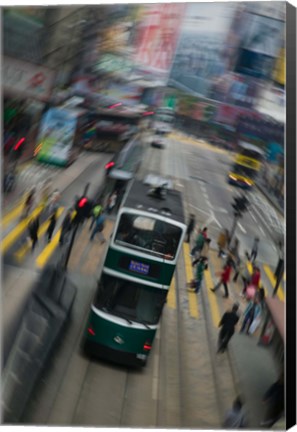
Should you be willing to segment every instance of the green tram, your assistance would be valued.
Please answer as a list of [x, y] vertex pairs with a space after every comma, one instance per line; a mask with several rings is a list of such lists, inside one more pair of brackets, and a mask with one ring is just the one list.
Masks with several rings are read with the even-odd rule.
[[126, 195], [120, 208], [92, 305], [84, 335], [83, 345], [86, 353], [126, 365], [139, 366], [145, 365], [152, 346], [182, 245], [186, 229], [181, 193], [167, 187], [162, 182], [155, 187], [135, 179]]

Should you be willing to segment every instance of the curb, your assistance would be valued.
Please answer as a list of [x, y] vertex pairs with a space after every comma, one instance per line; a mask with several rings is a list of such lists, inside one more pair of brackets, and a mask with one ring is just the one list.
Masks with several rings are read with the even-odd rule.
[[278, 212], [280, 212], [283, 217], [284, 215], [284, 210], [271, 196], [266, 190], [265, 188], [258, 183], [255, 183], [255, 184], [257, 188], [269, 201], [275, 208]]

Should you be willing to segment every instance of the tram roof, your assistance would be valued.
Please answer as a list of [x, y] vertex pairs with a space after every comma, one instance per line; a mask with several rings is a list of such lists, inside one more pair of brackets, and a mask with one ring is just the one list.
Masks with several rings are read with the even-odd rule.
[[[179, 222], [185, 223], [184, 216], [182, 197], [180, 192], [172, 189], [166, 189], [166, 194], [164, 199], [161, 199], [148, 194], [152, 187], [139, 180], [135, 180], [124, 203], [124, 207], [129, 208], [140, 210], [148, 211], [152, 213], [159, 214], [164, 216], [164, 211], [168, 212], [168, 210], [172, 213], [168, 217]], [[152, 211], [152, 208], [156, 210]]]

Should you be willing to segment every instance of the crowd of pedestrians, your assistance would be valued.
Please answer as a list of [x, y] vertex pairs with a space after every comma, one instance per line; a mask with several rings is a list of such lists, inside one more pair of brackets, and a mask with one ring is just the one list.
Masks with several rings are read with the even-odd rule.
[[[219, 323], [217, 354], [223, 354], [226, 349], [239, 324], [239, 333], [243, 335], [254, 335], [263, 320], [265, 307], [265, 290], [261, 282], [261, 271], [256, 261], [258, 254], [260, 241], [259, 237], [254, 238], [250, 252], [245, 251], [242, 258], [240, 251], [240, 241], [236, 238], [231, 242], [228, 229], [222, 229], [217, 239], [218, 256], [222, 261], [222, 268], [214, 273], [218, 278], [216, 284], [209, 290], [216, 293], [222, 285], [224, 289], [224, 298], [228, 298], [230, 294], [228, 285], [231, 280], [242, 285], [240, 297], [247, 303], [240, 314], [240, 302], [235, 302], [232, 307], [224, 313]], [[196, 236], [193, 240], [193, 246], [190, 253], [192, 264], [196, 268], [194, 272], [194, 278], [189, 285], [188, 291], [195, 293], [200, 293], [204, 277], [204, 273], [208, 268], [209, 248], [211, 241], [208, 237], [208, 227], [196, 228], [195, 214], [191, 214], [188, 223], [185, 241], [190, 244], [192, 235], [196, 232]], [[263, 397], [263, 402], [267, 407], [264, 419], [260, 426], [270, 427], [281, 418], [284, 412], [284, 388], [283, 375], [266, 391]], [[233, 406], [226, 412], [223, 427], [227, 429], [247, 428], [247, 419], [241, 398], [237, 397], [234, 401]], [[279, 259], [275, 271], [275, 278], [279, 278], [283, 271], [284, 263], [283, 243], [279, 242]]]

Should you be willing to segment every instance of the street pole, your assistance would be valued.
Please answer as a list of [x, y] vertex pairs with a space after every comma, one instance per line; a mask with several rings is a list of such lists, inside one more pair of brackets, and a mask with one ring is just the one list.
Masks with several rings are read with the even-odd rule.
[[275, 297], [277, 293], [278, 289], [279, 286], [283, 276], [284, 272], [284, 263], [283, 263], [281, 268], [280, 269], [276, 278], [276, 282], [272, 297]]
[[[64, 264], [64, 270], [67, 270], [67, 267], [70, 256], [74, 242], [74, 241], [80, 222], [77, 222], [74, 229], [73, 228], [71, 239], [67, 252], [66, 258]], [[90, 183], [87, 183], [85, 187], [83, 192], [83, 196], [85, 196], [86, 195], [90, 185]]]
[[80, 224], [76, 224], [76, 225], [73, 231], [72, 230], [72, 235], [70, 243], [68, 248], [66, 257], [64, 265], [64, 270], [67, 270], [67, 267], [70, 256], [74, 241], [78, 228], [78, 225]]

